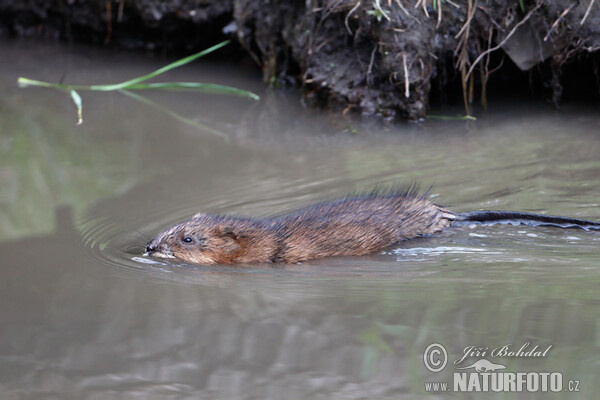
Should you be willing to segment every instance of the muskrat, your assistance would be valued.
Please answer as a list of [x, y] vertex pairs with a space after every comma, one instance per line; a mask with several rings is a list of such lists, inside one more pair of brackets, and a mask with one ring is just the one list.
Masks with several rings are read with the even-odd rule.
[[397, 242], [439, 232], [452, 225], [469, 224], [523, 224], [535, 226], [553, 226], [565, 228], [579, 228], [587, 230], [600, 230], [600, 223], [570, 218], [528, 213], [504, 211], [481, 211], [461, 213], [454, 213], [428, 200], [426, 194], [420, 194], [415, 188], [405, 189], [377, 190], [369, 193], [316, 204], [282, 216], [260, 219], [198, 213], [189, 220], [168, 229], [146, 244], [146, 255], [168, 258], [176, 258], [189, 262], [203, 264], [291, 263], [331, 256], [356, 256], [368, 254], [385, 248]]

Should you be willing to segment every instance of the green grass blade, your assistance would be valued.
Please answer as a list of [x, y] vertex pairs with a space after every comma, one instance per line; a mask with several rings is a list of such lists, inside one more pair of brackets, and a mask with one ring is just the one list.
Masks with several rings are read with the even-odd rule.
[[26, 88], [30, 86], [34, 86], [43, 87], [61, 90], [68, 90], [66, 91], [75, 90], [90, 90], [90, 86], [82, 85], [74, 85], [57, 83], [53, 83], [42, 81], [35, 80], [23, 77], [19, 77], [17, 81], [19, 88]]
[[19, 88], [23, 88], [31, 86], [36, 86], [52, 88], [62, 88], [58, 86], [61, 84], [47, 83], [49, 82], [47, 82], [29, 79], [30, 78], [19, 77], [17, 81]]
[[200, 129], [224, 138], [229, 139], [228, 135], [222, 132], [203, 124], [182, 116], [169, 109], [166, 108], [152, 101], [134, 93], [126, 90], [118, 90], [125, 95], [168, 114], [175, 119], [186, 124], [193, 126]]
[[82, 112], [82, 100], [80, 96], [75, 90], [70, 90], [71, 97], [77, 108], [78, 120], [77, 125], [81, 125], [83, 123]]
[[35, 80], [19, 76], [17, 82], [20, 87], [36, 86], [69, 91], [72, 99], [77, 108], [79, 125], [83, 122], [82, 113], [82, 99], [76, 90], [111, 91], [120, 91], [128, 96], [153, 107], [157, 108], [178, 120], [217, 135], [228, 138], [226, 134], [205, 125], [183, 117], [172, 111], [124, 89], [134, 89], [138, 90], [153, 89], [196, 91], [215, 94], [224, 94], [259, 100], [259, 96], [249, 91], [224, 85], [192, 82], [178, 82], [144, 83], [144, 81], [191, 62], [228, 44], [230, 40], [226, 40], [205, 50], [176, 61], [150, 73], [127, 81], [115, 84], [92, 85], [88, 86], [82, 85], [71, 85], [59, 83], [53, 83]]
[[248, 98], [255, 100], [260, 100], [259, 96], [252, 92], [224, 85], [192, 82], [161, 82], [159, 83], [150, 83], [136, 84], [127, 86], [127, 90], [143, 90], [152, 89], [194, 91], [215, 94], [222, 94], [233, 95], [241, 97]]
[[99, 91], [109, 91], [127, 89], [131, 86], [150, 79], [163, 73], [191, 62], [220, 48], [228, 44], [231, 40], [227, 40], [202, 51], [176, 61], [145, 75], [123, 82], [117, 84], [97, 85], [91, 85], [89, 89]]
[[426, 117], [430, 119], [445, 120], [456, 120], [454, 121], [463, 120], [469, 120], [473, 121], [477, 120], [477, 118], [469, 115], [449, 116], [437, 115], [429, 115]]

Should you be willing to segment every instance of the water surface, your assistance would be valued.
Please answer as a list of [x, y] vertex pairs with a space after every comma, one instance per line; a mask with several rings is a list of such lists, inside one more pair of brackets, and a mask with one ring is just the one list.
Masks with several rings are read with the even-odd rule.
[[[143, 104], [120, 94], [83, 93], [84, 125], [76, 126], [75, 110], [67, 94], [45, 89], [17, 89], [16, 77], [75, 83], [112, 83], [146, 73], [171, 61], [163, 57], [43, 43], [3, 42], [0, 63], [0, 189], [0, 397], [10, 399], [130, 399], [134, 398], [199, 399], [361, 399], [480, 398], [476, 393], [426, 394], [424, 382], [451, 382], [455, 361], [467, 346], [487, 347], [533, 345], [552, 350], [543, 358], [487, 358], [514, 372], [559, 371], [568, 379], [580, 380], [580, 393], [555, 393], [556, 398], [595, 398], [598, 391], [600, 332], [600, 253], [600, 234], [585, 231], [506, 226], [454, 228], [434, 237], [400, 243], [380, 253], [364, 257], [323, 259], [290, 266], [196, 266], [142, 257], [143, 246], [156, 232], [199, 211], [257, 216], [280, 214], [317, 201], [382, 185], [421, 183], [435, 201], [457, 211], [488, 209], [529, 211], [600, 220], [600, 118], [596, 111], [566, 106], [559, 111], [543, 106], [492, 104], [492, 111], [474, 121], [448, 121], [386, 126], [350, 120], [328, 112], [303, 109], [294, 91], [265, 92], [256, 72], [243, 66], [205, 60], [172, 72], [167, 80], [194, 80], [230, 84], [260, 92], [260, 103], [223, 96], [173, 93], [142, 94], [168, 111]], [[423, 351], [433, 342], [446, 346], [450, 364], [440, 373], [429, 372], [423, 364]], [[496, 398], [546, 398], [543, 393], [497, 393]], [[181, 117], [209, 126], [208, 131], [182, 121]], [[470, 357], [461, 367], [480, 359]]]

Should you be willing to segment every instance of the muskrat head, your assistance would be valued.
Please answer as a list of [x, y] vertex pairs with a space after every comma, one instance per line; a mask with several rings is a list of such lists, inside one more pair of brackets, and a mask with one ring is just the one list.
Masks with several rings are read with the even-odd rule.
[[204, 264], [211, 264], [232, 263], [239, 252], [240, 246], [235, 228], [214, 217], [203, 214], [197, 214], [191, 220], [174, 226], [161, 233], [146, 245], [146, 255], [165, 258], [176, 258], [193, 263]]

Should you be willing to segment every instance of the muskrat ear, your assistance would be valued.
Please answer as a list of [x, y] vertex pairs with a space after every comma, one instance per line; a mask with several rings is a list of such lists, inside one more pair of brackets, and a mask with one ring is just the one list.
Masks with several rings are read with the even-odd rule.
[[221, 230], [221, 234], [234, 240], [238, 240], [238, 236], [232, 227], [225, 227]]
[[227, 226], [223, 227], [220, 227], [217, 232], [223, 242], [221, 246], [221, 251], [230, 256], [237, 254], [240, 248], [241, 244], [239, 240], [239, 237], [234, 228]]

